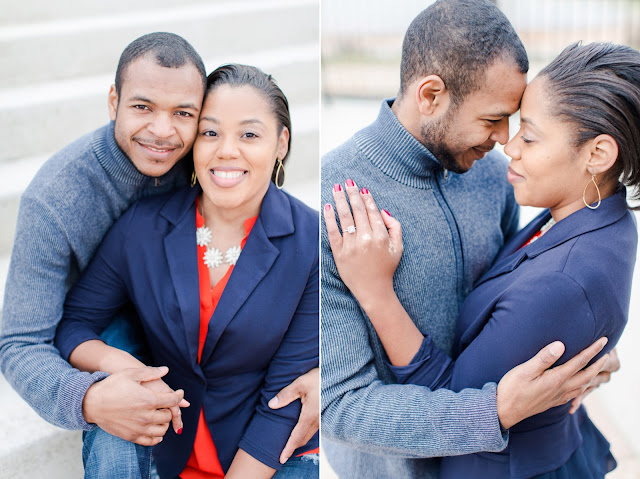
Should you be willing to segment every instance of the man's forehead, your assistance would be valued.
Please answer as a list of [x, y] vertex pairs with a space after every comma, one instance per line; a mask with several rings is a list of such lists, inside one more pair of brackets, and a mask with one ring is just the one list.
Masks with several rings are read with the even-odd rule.
[[126, 68], [122, 76], [122, 87], [124, 89], [129, 84], [141, 85], [143, 89], [145, 84], [151, 88], [164, 86], [171, 84], [181, 83], [183, 89], [190, 89], [197, 84], [202, 93], [204, 89], [201, 75], [196, 66], [187, 61], [179, 67], [165, 67], [161, 65], [153, 58], [144, 56], [131, 62]]

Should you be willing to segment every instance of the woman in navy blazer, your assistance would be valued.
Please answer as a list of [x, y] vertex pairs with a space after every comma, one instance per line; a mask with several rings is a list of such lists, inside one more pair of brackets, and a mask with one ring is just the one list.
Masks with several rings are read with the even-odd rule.
[[[300, 413], [300, 402], [273, 411], [267, 404], [283, 386], [318, 365], [318, 214], [280, 189], [283, 180], [282, 161], [288, 153], [290, 128], [286, 98], [269, 76], [252, 67], [231, 65], [219, 68], [210, 75], [194, 151], [194, 166], [200, 185], [163, 196], [148, 198], [134, 204], [111, 229], [80, 281], [70, 291], [65, 306], [65, 316], [57, 331], [56, 344], [74, 366], [97, 370], [105, 357], [128, 364], [127, 354], [95, 341], [118, 309], [131, 300], [141, 320], [154, 364], [169, 367], [165, 382], [173, 389], [182, 389], [191, 406], [182, 410], [183, 430], [169, 430], [153, 452], [160, 476], [174, 478], [182, 473], [192, 452], [201, 409], [223, 470], [230, 477], [271, 477], [280, 466], [279, 457]], [[226, 256], [206, 260], [212, 286], [222, 279], [229, 267], [233, 269], [209, 323], [199, 360], [200, 309], [199, 270], [208, 271], [199, 262], [197, 244], [228, 252]], [[212, 233], [211, 237], [196, 236], [196, 207]], [[258, 215], [239, 255], [230, 259], [230, 251], [239, 253], [246, 220]], [[318, 448], [318, 433], [306, 445], [295, 452], [294, 456]]]
[[[439, 350], [414, 325], [402, 308], [391, 315], [378, 312], [388, 295], [367, 292], [365, 281], [356, 282], [355, 268], [371, 261], [364, 253], [337, 266], [342, 276], [350, 279], [349, 287], [365, 308], [384, 345], [398, 381], [460, 391], [465, 387], [480, 388], [488, 382], [497, 382], [512, 368], [528, 360], [547, 344], [559, 339], [567, 347], [557, 364], [565, 362], [604, 335], [609, 341], [598, 357], [613, 349], [627, 321], [637, 245], [637, 230], [634, 217], [627, 208], [625, 187], [617, 182], [621, 177], [627, 186], [638, 187], [640, 180], [640, 53], [627, 47], [608, 44], [573, 45], [566, 48], [526, 89], [521, 104], [521, 129], [504, 149], [512, 158], [508, 176], [519, 204], [548, 208], [506, 244], [491, 268], [478, 281], [462, 306], [458, 319], [452, 360]], [[508, 448], [499, 453], [480, 453], [444, 458], [441, 465], [441, 479], [601, 478], [616, 466], [607, 441], [591, 422], [583, 407], [570, 416], [568, 403], [528, 418], [510, 427]], [[388, 248], [399, 236], [399, 223], [384, 213], [381, 217], [390, 232], [380, 249], [372, 248], [378, 255], [376, 264], [387, 263], [374, 271], [358, 272], [362, 278], [388, 274], [388, 265], [398, 265], [401, 248]], [[418, 347], [409, 351], [393, 330], [409, 331]], [[372, 205], [371, 194], [361, 194], [361, 200]]]

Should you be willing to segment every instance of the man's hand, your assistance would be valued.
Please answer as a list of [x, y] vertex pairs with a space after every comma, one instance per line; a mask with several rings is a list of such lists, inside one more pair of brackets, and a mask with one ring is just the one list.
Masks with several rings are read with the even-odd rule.
[[609, 381], [611, 377], [611, 373], [617, 372], [620, 368], [620, 362], [615, 347], [609, 354], [609, 358], [606, 362], [603, 369], [591, 382], [586, 390], [580, 395], [573, 400], [569, 412], [571, 415], [577, 411], [585, 397], [596, 388], [600, 386], [600, 385]]
[[141, 445], [152, 446], [161, 442], [172, 419], [172, 414], [169, 408], [177, 407], [183, 399], [184, 390], [156, 393], [142, 386], [142, 383], [158, 380], [168, 372], [168, 367], [141, 367], [122, 370], [94, 384], [87, 390], [83, 402], [83, 414], [87, 423], [94, 423], [107, 432], [121, 438]]
[[565, 349], [563, 343], [557, 341], [546, 347], [530, 360], [514, 368], [505, 374], [498, 385], [497, 392], [497, 401], [498, 417], [503, 428], [508, 429], [522, 420], [556, 406], [564, 404], [584, 393], [590, 386], [595, 377], [602, 371], [608, 359], [608, 354], [602, 357], [588, 368], [584, 369], [588, 362], [599, 353], [606, 344], [608, 338], [601, 338], [564, 364], [553, 369], [549, 369], [560, 357]]
[[[182, 401], [176, 406], [169, 408], [172, 415], [172, 423], [174, 431], [179, 435], [182, 433], [183, 424], [181, 416], [181, 407], [190, 407], [190, 403], [186, 399], [182, 399]], [[142, 386], [158, 394], [170, 393], [175, 392], [161, 379], [157, 379], [151, 381], [141, 382]]]
[[299, 419], [288, 440], [280, 456], [280, 463], [284, 464], [296, 449], [306, 444], [319, 429], [320, 407], [319, 368], [314, 368], [307, 373], [299, 377], [288, 386], [283, 389], [273, 398], [269, 401], [269, 408], [276, 409], [283, 407], [300, 398], [302, 403], [302, 407]]

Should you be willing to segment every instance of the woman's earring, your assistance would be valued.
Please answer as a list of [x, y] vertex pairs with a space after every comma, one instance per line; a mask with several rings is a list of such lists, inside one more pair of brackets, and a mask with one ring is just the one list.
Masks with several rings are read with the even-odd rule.
[[[593, 210], [597, 209], [600, 206], [601, 202], [601, 195], [597, 184], [595, 180], [596, 175], [592, 175], [592, 179], [588, 182], [583, 191], [583, 201], [586, 207]], [[596, 189], [598, 197], [597, 203], [595, 206], [591, 206], [586, 200], [586, 192], [588, 187], [590, 183], [593, 183]]]
[[[278, 189], [282, 189], [284, 184], [285, 179], [285, 175], [283, 163], [281, 159], [277, 158], [278, 165], [275, 176], [275, 185], [276, 185]], [[281, 182], [279, 179], [281, 173], [282, 174], [282, 178]]]
[[197, 178], [196, 174], [195, 169], [194, 170], [191, 177], [190, 186], [193, 188], [197, 182]]

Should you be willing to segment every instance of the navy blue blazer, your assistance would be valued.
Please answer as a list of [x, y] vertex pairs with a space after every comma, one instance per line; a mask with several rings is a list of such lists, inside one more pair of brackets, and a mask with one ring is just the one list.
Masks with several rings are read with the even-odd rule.
[[[543, 346], [560, 339], [567, 348], [557, 364], [562, 364], [602, 336], [609, 338], [606, 348], [596, 358], [609, 351], [615, 346], [627, 322], [638, 235], [634, 217], [626, 208], [625, 192], [623, 187], [595, 210], [583, 208], [559, 222], [537, 241], [521, 248], [550, 218], [549, 210], [544, 211], [505, 245], [490, 270], [481, 277], [463, 305], [458, 319], [453, 361], [433, 346], [427, 337], [410, 365], [393, 369], [399, 381], [424, 385], [431, 388], [446, 387], [457, 392], [467, 387], [478, 388], [489, 382], [498, 382], [506, 372], [534, 356]], [[524, 420], [510, 429], [509, 446], [502, 452], [444, 458], [441, 477], [458, 477], [453, 471], [467, 470], [472, 462], [477, 470], [478, 456], [487, 464], [502, 463], [509, 474], [499, 477], [491, 467], [485, 473], [478, 471], [473, 478], [529, 477], [559, 468], [583, 442], [579, 429], [587, 414], [568, 415], [569, 403]]]
[[[319, 364], [319, 229], [317, 213], [271, 184], [263, 200], [260, 213], [211, 319], [200, 365], [197, 360], [200, 313], [195, 214], [195, 200], [201, 191], [199, 187], [144, 199], [134, 204], [110, 230], [89, 266], [67, 296], [64, 317], [57, 330], [56, 343], [63, 357], [67, 359], [75, 347], [87, 340], [96, 339], [119, 309], [130, 301], [134, 304], [142, 324], [155, 364], [170, 367], [165, 380], [174, 389], [183, 389], [192, 406], [183, 410], [184, 431], [179, 437], [170, 427], [161, 444], [155, 445], [154, 454], [161, 477], [176, 477], [183, 470], [192, 450], [200, 411], [202, 407], [223, 469], [228, 469], [239, 447], [271, 468], [279, 469], [279, 456], [298, 418], [300, 401], [278, 410], [271, 410], [266, 404], [283, 387]], [[319, 447], [317, 435], [297, 453]]]

